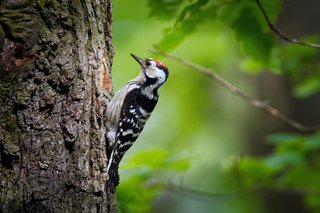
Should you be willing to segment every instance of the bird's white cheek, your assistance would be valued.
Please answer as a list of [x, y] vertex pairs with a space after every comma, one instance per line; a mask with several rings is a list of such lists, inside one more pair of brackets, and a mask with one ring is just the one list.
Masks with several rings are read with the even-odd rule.
[[149, 69], [146, 69], [146, 74], [149, 78], [153, 78], [152, 73], [152, 71], [151, 73]]
[[150, 78], [156, 78], [157, 77], [156, 74], [155, 70], [152, 68], [147, 68], [146, 71], [146, 75]]

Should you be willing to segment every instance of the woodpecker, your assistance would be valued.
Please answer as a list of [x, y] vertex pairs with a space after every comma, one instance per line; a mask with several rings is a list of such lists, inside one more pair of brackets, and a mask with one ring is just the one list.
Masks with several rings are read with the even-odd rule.
[[167, 66], [156, 59], [150, 58], [142, 59], [133, 54], [130, 55], [140, 64], [141, 71], [137, 77], [131, 80], [122, 88], [119, 91], [108, 104], [106, 110], [107, 125], [108, 131], [107, 135], [109, 143], [109, 149], [107, 150], [108, 164], [107, 169], [109, 176], [107, 187], [114, 189], [119, 183], [118, 168], [120, 162], [126, 152], [134, 143], [143, 129], [146, 122], [157, 104], [159, 97], [159, 89], [166, 81], [169, 74]]

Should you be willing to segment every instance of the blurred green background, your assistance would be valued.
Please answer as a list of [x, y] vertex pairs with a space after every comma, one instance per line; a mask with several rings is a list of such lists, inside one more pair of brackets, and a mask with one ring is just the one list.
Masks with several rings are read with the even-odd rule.
[[[166, 212], [170, 213], [213, 212], [225, 213], [234, 212], [320, 212], [320, 133], [303, 134], [291, 129], [277, 119], [253, 107], [205, 76], [171, 59], [155, 56], [168, 66], [170, 74], [167, 82], [162, 88], [159, 102], [140, 137], [124, 158], [120, 167], [120, 185], [117, 192], [120, 212]], [[156, 0], [113, 0], [113, 43], [115, 47], [115, 55], [112, 74], [115, 92], [139, 73], [139, 66], [128, 54], [133, 53], [141, 57], [156, 57], [149, 52], [155, 44], [164, 50], [212, 69], [224, 78], [250, 95], [262, 100], [270, 100], [279, 109], [295, 119], [309, 125], [320, 123], [320, 81], [319, 50], [286, 43], [278, 39], [275, 34], [271, 33], [254, 0]], [[273, 21], [285, 34], [314, 42], [319, 42], [319, 26], [313, 20], [319, 20], [316, 8], [320, 8], [320, 2], [316, 0], [308, 0], [308, 5], [302, 0], [295, 0], [282, 2], [278, 0], [263, 0], [262, 3]]]

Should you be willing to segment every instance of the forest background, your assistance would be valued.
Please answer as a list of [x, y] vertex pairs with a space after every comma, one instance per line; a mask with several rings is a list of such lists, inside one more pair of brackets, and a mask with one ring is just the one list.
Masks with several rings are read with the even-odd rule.
[[[316, 131], [305, 132], [292, 127], [278, 118], [250, 104], [206, 76], [172, 58], [150, 52], [156, 44], [160, 49], [214, 70], [219, 75], [251, 97], [271, 104], [289, 117], [307, 126], [313, 126], [320, 123], [320, 71], [319, 48], [287, 42], [269, 27], [257, 0], [192, 0], [188, 1], [170, 0], [143, 0], [135, 1], [113, 0], [113, 42], [115, 53], [112, 76], [116, 91], [130, 79], [136, 76], [139, 70], [136, 64], [130, 57], [131, 52], [141, 57], [154, 57], [167, 64], [170, 74], [168, 81], [161, 91], [160, 100], [143, 133], [122, 162], [120, 169], [121, 180], [117, 195], [121, 212], [245, 212], [320, 212], [320, 133]], [[288, 1], [270, 0], [261, 0], [261, 4], [267, 15], [277, 30], [288, 38], [296, 38], [302, 41], [320, 43], [318, 26], [320, 2], [316, 0], [292, 0]]]

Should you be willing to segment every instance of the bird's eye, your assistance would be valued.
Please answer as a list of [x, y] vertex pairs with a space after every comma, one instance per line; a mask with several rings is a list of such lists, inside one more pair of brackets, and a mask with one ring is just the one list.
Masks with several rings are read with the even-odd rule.
[[150, 66], [151, 64], [150, 60], [149, 62], [148, 60], [146, 63], [146, 66]]

